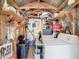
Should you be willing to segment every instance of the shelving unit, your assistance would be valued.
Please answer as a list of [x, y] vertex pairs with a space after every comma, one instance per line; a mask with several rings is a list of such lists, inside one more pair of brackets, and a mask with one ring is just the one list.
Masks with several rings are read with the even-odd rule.
[[[9, 10], [7, 11], [5, 11], [1, 12], [0, 19], [0, 37], [1, 35], [0, 40], [0, 44], [3, 44], [0, 46], [3, 46], [5, 44], [10, 44], [5, 41], [6, 34], [7, 36], [7, 31], [6, 27], [13, 27], [14, 29], [13, 33], [14, 31], [12, 42], [11, 41], [12, 45], [13, 50], [12, 48], [13, 54], [13, 59], [17, 59], [17, 53], [16, 55], [17, 51], [16, 49], [18, 48], [16, 48], [17, 42], [17, 38], [20, 34], [25, 35], [26, 31], [25, 33], [25, 20], [19, 16], [15, 13]], [[11, 17], [11, 19], [8, 18]], [[12, 33], [11, 31], [10, 35]], [[18, 29], [18, 34], [17, 32]], [[13, 29], [12, 28], [12, 30], [13, 30]]]

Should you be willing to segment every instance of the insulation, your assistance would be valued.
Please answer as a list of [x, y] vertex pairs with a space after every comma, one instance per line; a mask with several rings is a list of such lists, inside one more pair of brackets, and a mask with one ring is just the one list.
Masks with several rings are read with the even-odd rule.
[[15, 0], [15, 1], [19, 6], [22, 5], [32, 2], [34, 0]]
[[56, 7], [60, 6], [64, 1], [65, 0], [42, 0], [44, 1], [51, 4]]

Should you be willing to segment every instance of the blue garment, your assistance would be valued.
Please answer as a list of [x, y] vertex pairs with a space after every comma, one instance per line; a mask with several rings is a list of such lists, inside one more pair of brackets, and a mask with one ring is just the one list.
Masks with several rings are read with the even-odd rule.
[[36, 26], [35, 22], [33, 22], [32, 25], [33, 28], [37, 27]]
[[32, 28], [35, 28], [36, 27], [36, 23], [33, 19], [32, 24]]
[[36, 26], [36, 21], [32, 19], [30, 19], [28, 27], [30, 31], [33, 31]]

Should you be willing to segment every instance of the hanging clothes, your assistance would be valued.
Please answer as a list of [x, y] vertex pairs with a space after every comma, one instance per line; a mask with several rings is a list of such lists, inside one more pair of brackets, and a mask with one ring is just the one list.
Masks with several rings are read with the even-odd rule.
[[33, 38], [33, 34], [30, 32], [28, 32], [27, 34], [27, 38], [30, 42], [31, 41], [35, 38]]
[[7, 0], [4, 0], [3, 7], [2, 9], [5, 10], [10, 10], [16, 13], [16, 9], [9, 4], [8, 5]]
[[43, 19], [47, 17], [52, 17], [52, 14], [49, 12], [43, 12], [40, 16], [41, 19]]
[[61, 21], [55, 22], [57, 21], [53, 21], [52, 30], [53, 31], [57, 31], [61, 32], [62, 30], [62, 23], [59, 22]]
[[34, 31], [34, 29], [36, 26], [36, 21], [33, 19], [29, 19], [28, 29], [31, 31]]

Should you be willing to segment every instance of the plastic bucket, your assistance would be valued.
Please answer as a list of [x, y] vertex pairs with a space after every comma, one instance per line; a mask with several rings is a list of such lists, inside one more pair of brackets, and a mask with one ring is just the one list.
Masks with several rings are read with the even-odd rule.
[[20, 59], [26, 59], [26, 45], [24, 44], [18, 44], [17, 47], [17, 57]]
[[40, 59], [40, 54], [35, 54], [35, 59]]
[[34, 44], [34, 41], [28, 41], [28, 45], [31, 46], [35, 45]]

